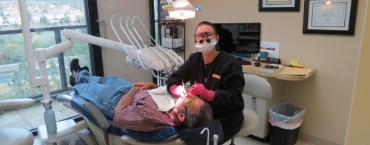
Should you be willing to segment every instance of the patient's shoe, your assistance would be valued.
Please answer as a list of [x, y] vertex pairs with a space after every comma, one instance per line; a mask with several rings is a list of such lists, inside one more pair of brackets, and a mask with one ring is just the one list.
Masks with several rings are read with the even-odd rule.
[[86, 66], [85, 66], [81, 68], [79, 64], [79, 60], [76, 58], [74, 58], [70, 63], [70, 70], [72, 74], [69, 79], [69, 82], [71, 86], [74, 86], [76, 83], [76, 79], [79, 71], [83, 70], [84, 69], [88, 71], [89, 73], [89, 68]]
[[74, 75], [72, 74], [69, 78], [69, 82], [71, 86], [73, 86], [77, 83], [76, 82]]
[[81, 68], [79, 64], [79, 60], [76, 58], [74, 58], [70, 63], [70, 70], [72, 74], [77, 74], [79, 72]]
[[86, 66], [85, 66], [81, 68], [79, 64], [79, 60], [76, 58], [74, 58], [70, 63], [70, 70], [72, 74], [74, 73], [78, 73], [79, 71], [84, 69], [88, 71], [89, 71], [89, 68]]
[[87, 70], [89, 73], [89, 68], [86, 66], [82, 67], [80, 70], [86, 69], [84, 70]]
[[79, 64], [79, 60], [76, 58], [74, 58], [70, 63], [70, 70], [72, 75], [69, 77], [69, 82], [71, 86], [74, 86], [76, 83], [75, 78], [76, 78], [78, 73], [81, 69], [80, 65]]

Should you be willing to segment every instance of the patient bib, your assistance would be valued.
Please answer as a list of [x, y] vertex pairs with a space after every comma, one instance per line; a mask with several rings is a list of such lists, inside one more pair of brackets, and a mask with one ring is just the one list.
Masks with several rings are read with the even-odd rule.
[[151, 96], [154, 101], [157, 105], [158, 107], [158, 111], [159, 111], [167, 112], [175, 106], [175, 101], [176, 99], [171, 96], [167, 91], [166, 86], [161, 86], [155, 89], [149, 90], [148, 92]]

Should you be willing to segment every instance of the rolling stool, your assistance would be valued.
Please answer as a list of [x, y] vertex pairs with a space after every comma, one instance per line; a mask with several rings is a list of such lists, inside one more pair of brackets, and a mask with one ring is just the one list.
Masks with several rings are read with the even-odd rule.
[[244, 137], [249, 135], [253, 133], [258, 128], [259, 124], [259, 119], [256, 113], [249, 109], [245, 108], [243, 111], [244, 118], [242, 127], [241, 128], [239, 132], [235, 135], [231, 139], [230, 145], [235, 145], [234, 140], [235, 137]]
[[[260, 120], [259, 117], [256, 112], [255, 112], [251, 109], [246, 108], [251, 106], [245, 106], [244, 110], [243, 111], [244, 119], [243, 124], [240, 131], [235, 135], [231, 139], [230, 145], [235, 145], [234, 142], [234, 138], [237, 137], [244, 137], [250, 135], [256, 131], [258, 129]], [[260, 96], [258, 95], [268, 93], [270, 92], [265, 92], [265, 89], [261, 89], [259, 85], [256, 85], [256, 82], [252, 82], [257, 79], [250, 80], [252, 79], [248, 79], [252, 76], [253, 77], [255, 75], [248, 74], [244, 74], [245, 83], [246, 85], [244, 86], [242, 95], [244, 100], [244, 104], [247, 105], [245, 102], [251, 95], [256, 96]]]

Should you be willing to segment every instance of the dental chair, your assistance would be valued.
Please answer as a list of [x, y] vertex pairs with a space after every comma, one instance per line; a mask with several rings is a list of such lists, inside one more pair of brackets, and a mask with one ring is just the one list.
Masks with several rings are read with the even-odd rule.
[[[101, 111], [92, 103], [79, 96], [74, 96], [74, 93], [70, 93], [70, 95], [64, 95], [58, 96], [58, 100], [63, 101], [63, 105], [73, 110], [83, 117], [94, 136], [96, 140], [99, 145], [187, 145], [184, 141], [179, 138], [177, 133], [170, 137], [166, 140], [161, 142], [153, 143], [147, 143], [141, 142], [127, 135], [121, 135], [120, 129], [113, 126], [113, 122], [111, 120], [107, 120]], [[259, 119], [256, 113], [246, 107], [243, 112], [245, 118], [241, 130], [233, 137], [244, 137], [249, 135], [254, 132], [257, 128], [259, 124]], [[231, 139], [231, 145], [234, 145], [234, 138]], [[243, 96], [248, 95], [243, 92]], [[243, 90], [248, 89], [247, 87]]]
[[[0, 129], [0, 141], [2, 145], [33, 145], [33, 141], [34, 142], [32, 133], [28, 130], [23, 128], [2, 128], [4, 129]], [[4, 111], [8, 110], [13, 109], [27, 108], [32, 106], [35, 102], [33, 99], [25, 98], [21, 99], [16, 99], [6, 100], [0, 101], [0, 116]]]
[[141, 142], [127, 135], [122, 135], [121, 129], [113, 126], [113, 121], [107, 119], [99, 109], [92, 103], [79, 96], [75, 96], [73, 92], [69, 95], [62, 95], [58, 96], [58, 100], [63, 102], [63, 105], [73, 110], [83, 117], [86, 122], [96, 141], [98, 145], [185, 145], [185, 142], [179, 138], [177, 132], [179, 131], [174, 131], [173, 127], [169, 128], [162, 128], [170, 131], [174, 134], [168, 138], [164, 141], [156, 143], [147, 143]]

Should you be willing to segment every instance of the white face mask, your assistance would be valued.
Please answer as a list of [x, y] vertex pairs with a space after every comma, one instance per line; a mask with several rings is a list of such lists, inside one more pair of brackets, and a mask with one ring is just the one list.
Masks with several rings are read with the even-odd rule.
[[215, 49], [215, 47], [217, 43], [218, 42], [214, 39], [212, 39], [210, 43], [205, 42], [201, 43], [195, 43], [195, 47], [199, 50], [197, 51], [208, 52], [209, 52], [214, 49]]

